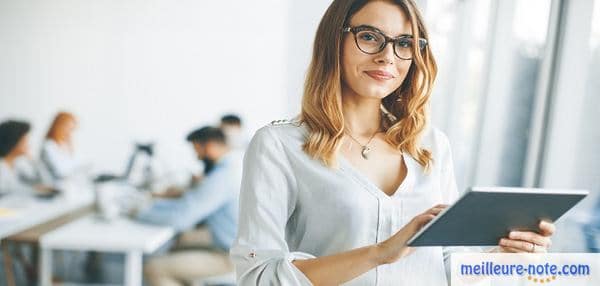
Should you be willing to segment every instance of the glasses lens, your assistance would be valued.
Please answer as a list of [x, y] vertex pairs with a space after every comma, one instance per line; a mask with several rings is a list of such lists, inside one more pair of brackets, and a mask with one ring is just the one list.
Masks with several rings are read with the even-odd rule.
[[397, 55], [399, 57], [403, 59], [411, 59], [413, 54], [413, 50], [414, 42], [413, 38], [399, 38], [395, 43], [394, 48]]
[[378, 53], [385, 42], [385, 38], [380, 34], [376, 32], [372, 31], [361, 31], [356, 34], [356, 41], [358, 46], [363, 52], [372, 54], [374, 53]]

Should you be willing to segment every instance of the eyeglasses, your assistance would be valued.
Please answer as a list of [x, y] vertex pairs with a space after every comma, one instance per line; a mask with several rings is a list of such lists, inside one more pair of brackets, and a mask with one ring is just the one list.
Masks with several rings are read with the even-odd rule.
[[[363, 52], [367, 54], [377, 54], [384, 50], [388, 43], [393, 43], [394, 54], [399, 58], [405, 60], [410, 60], [413, 56], [413, 47], [415, 43], [415, 39], [410, 35], [403, 35], [396, 38], [391, 38], [376, 28], [370, 26], [362, 25], [355, 27], [347, 27], [343, 29], [343, 32], [351, 32], [354, 36], [357, 47]], [[427, 45], [427, 40], [423, 38], [418, 38], [418, 45], [419, 50], [423, 50]]]

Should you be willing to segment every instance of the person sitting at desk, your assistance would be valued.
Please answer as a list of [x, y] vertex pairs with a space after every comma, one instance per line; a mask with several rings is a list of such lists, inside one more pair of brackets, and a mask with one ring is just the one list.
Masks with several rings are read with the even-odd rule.
[[179, 198], [171, 199], [158, 199], [145, 208], [139, 209], [134, 217], [145, 222], [173, 227], [179, 232], [192, 229], [200, 222], [206, 223], [212, 238], [214, 249], [206, 250], [186, 250], [151, 259], [145, 266], [145, 273], [151, 285], [178, 285], [191, 280], [209, 276], [224, 274], [233, 271], [233, 264], [229, 261], [228, 251], [232, 244], [236, 234], [238, 215], [238, 200], [241, 178], [243, 155], [239, 152], [233, 151], [227, 146], [224, 134], [219, 128], [211, 127], [204, 127], [191, 133], [187, 138], [193, 145], [198, 158], [206, 163], [211, 169], [197, 186], [184, 192]]
[[224, 133], [226, 137], [227, 143], [232, 148], [240, 150], [245, 150], [248, 144], [248, 140], [245, 136], [241, 118], [234, 114], [227, 114], [222, 116], [220, 122], [220, 128]]
[[41, 184], [41, 177], [36, 168], [28, 168], [27, 161], [31, 162], [29, 154], [28, 134], [30, 129], [29, 123], [20, 121], [9, 120], [4, 122], [0, 123], [0, 194], [14, 193], [27, 194], [43, 194], [52, 192], [52, 188]]
[[74, 156], [74, 149], [72, 139], [72, 134], [77, 126], [77, 120], [73, 114], [66, 112], [59, 112], [55, 117], [47, 133], [45, 142], [43, 144], [41, 152], [41, 160], [44, 165], [54, 180], [62, 180], [73, 176], [81, 166]]

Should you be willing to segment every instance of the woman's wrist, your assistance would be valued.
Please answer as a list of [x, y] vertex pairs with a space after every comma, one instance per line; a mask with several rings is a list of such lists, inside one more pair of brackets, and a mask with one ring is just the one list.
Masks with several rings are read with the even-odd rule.
[[370, 249], [369, 253], [370, 253], [369, 257], [371, 257], [371, 261], [374, 265], [376, 267], [382, 265], [391, 263], [395, 261], [397, 259], [393, 259], [392, 256], [395, 256], [390, 254], [390, 249], [382, 242], [383, 243], [378, 243], [369, 247]]
[[384, 251], [381, 246], [380, 244], [375, 244], [367, 247], [368, 251], [367, 250], [368, 255], [367, 256], [369, 259], [369, 263], [374, 267], [376, 267], [385, 264], [383, 261], [384, 261]]

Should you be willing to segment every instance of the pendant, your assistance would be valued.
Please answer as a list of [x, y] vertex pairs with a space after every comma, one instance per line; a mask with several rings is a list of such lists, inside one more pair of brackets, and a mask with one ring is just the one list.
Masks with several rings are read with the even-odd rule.
[[372, 150], [367, 146], [363, 146], [361, 153], [361, 155], [366, 161], [368, 158], [368, 153]]

